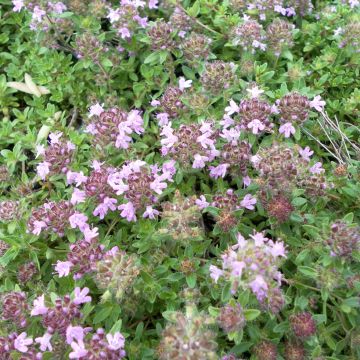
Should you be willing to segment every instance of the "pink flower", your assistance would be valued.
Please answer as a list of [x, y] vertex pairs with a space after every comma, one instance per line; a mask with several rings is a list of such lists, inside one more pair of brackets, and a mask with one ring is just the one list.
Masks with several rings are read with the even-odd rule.
[[32, 234], [36, 235], [40, 235], [41, 231], [47, 227], [47, 224], [43, 221], [35, 220], [33, 224], [33, 227]]
[[208, 157], [206, 156], [202, 156], [199, 154], [195, 154], [194, 157], [194, 161], [192, 167], [192, 168], [197, 169], [197, 168], [201, 168], [205, 167], [206, 163], [204, 162], [208, 161]]
[[95, 124], [91, 123], [88, 125], [87, 125], [84, 132], [87, 133], [91, 134], [92, 135], [96, 135], [98, 132], [96, 128]]
[[101, 162], [100, 162], [96, 160], [93, 160], [92, 163], [91, 167], [96, 171], [100, 170], [102, 165], [105, 163]]
[[51, 352], [53, 349], [50, 341], [52, 337], [52, 335], [47, 332], [41, 337], [39, 337], [35, 339], [35, 342], [40, 344], [40, 350], [44, 352], [48, 350], [49, 351]]
[[163, 126], [168, 124], [169, 122], [169, 114], [167, 113], [160, 113], [156, 115], [156, 118], [158, 121], [159, 126]]
[[55, 133], [51, 133], [49, 134], [50, 142], [51, 145], [59, 144], [59, 141], [63, 134], [62, 132], [58, 131]]
[[202, 194], [198, 200], [197, 198], [195, 202], [196, 204], [201, 210], [209, 206], [210, 205], [206, 200], [205, 196], [203, 195]]
[[326, 104], [326, 102], [322, 100], [320, 95], [318, 95], [311, 101], [310, 102], [310, 106], [314, 108], [319, 112], [321, 112], [323, 111]]
[[38, 164], [36, 169], [37, 171], [37, 175], [43, 180], [45, 180], [47, 175], [50, 173], [50, 168], [49, 168], [51, 164], [45, 161]]
[[264, 244], [268, 239], [269, 238], [264, 237], [263, 233], [256, 233], [256, 232], [252, 235], [249, 236], [254, 240], [255, 244], [255, 246], [259, 247], [260, 246]]
[[167, 180], [169, 174], [165, 173], [161, 175], [156, 177], [152, 183], [150, 184], [150, 188], [159, 195], [162, 194], [163, 189], [167, 188], [167, 184], [163, 181]]
[[292, 123], [288, 122], [280, 126], [279, 131], [280, 134], [284, 134], [285, 138], [288, 138], [292, 135], [290, 134], [294, 135], [296, 131]]
[[239, 131], [234, 128], [232, 128], [228, 130], [227, 129], [223, 129], [222, 133], [220, 135], [221, 137], [226, 139], [229, 142], [236, 144], [238, 139], [239, 139], [240, 135], [240, 131]]
[[133, 202], [128, 202], [128, 203], [120, 205], [118, 208], [119, 210], [123, 210], [122, 211], [120, 214], [122, 217], [128, 219], [126, 220], [130, 222], [132, 221], [136, 221], [135, 209], [132, 203]]
[[71, 201], [70, 199], [71, 204], [76, 205], [76, 204], [85, 202], [86, 196], [86, 192], [78, 189], [79, 188], [74, 188], [74, 190], [72, 194]]
[[243, 176], [243, 181], [244, 187], [246, 187], [250, 185], [251, 183], [251, 178], [249, 176], [245, 176], [244, 178]]
[[229, 106], [225, 108], [226, 115], [230, 116], [235, 113], [238, 113], [239, 111], [239, 107], [235, 102], [235, 101], [231, 99], [229, 102]]
[[120, 18], [119, 8], [115, 10], [110, 8], [109, 11], [109, 15], [108, 13], [107, 17], [111, 23], [113, 23], [119, 20]]
[[23, 353], [26, 353], [28, 350], [28, 345], [30, 345], [34, 342], [33, 341], [31, 338], [27, 338], [27, 333], [25, 332], [23, 332], [15, 339], [14, 344], [15, 349]]
[[43, 294], [33, 301], [33, 308], [31, 311], [31, 316], [43, 315], [47, 313], [48, 309], [45, 305], [45, 301], [44, 299], [45, 295]]
[[217, 266], [211, 265], [210, 265], [209, 269], [210, 273], [210, 277], [217, 283], [219, 278], [223, 275], [223, 270], [219, 269]]
[[240, 204], [243, 207], [250, 210], [254, 210], [255, 207], [253, 206], [255, 205], [257, 201], [256, 200], [251, 194], [247, 194], [243, 199]]
[[88, 177], [83, 174], [83, 171], [77, 172], [73, 172], [69, 170], [66, 175], [67, 177], [67, 181], [68, 185], [75, 183], [77, 187], [86, 182]]
[[150, 104], [151, 106], [156, 107], [160, 105], [161, 104], [159, 100], [153, 99]]
[[179, 80], [179, 89], [182, 91], [187, 88], [190, 88], [192, 83], [192, 80], [187, 80], [183, 77], [180, 77]]
[[251, 98], [258, 98], [263, 92], [264, 94], [264, 90], [259, 89], [259, 87], [258, 86], [254, 86], [246, 90], [249, 94]]
[[210, 171], [210, 176], [216, 179], [220, 177], [224, 178], [226, 174], [229, 164], [221, 164], [217, 166], [216, 167], [212, 166], [209, 167]]
[[252, 120], [247, 126], [250, 129], [252, 129], [252, 133], [256, 135], [257, 134], [265, 129], [265, 125], [259, 120], [257, 119]]
[[237, 276], [241, 277], [243, 269], [247, 266], [246, 265], [243, 261], [233, 261], [232, 263], [231, 261], [231, 266], [232, 270], [231, 273], [233, 276]]
[[320, 162], [318, 162], [314, 164], [309, 170], [312, 174], [320, 174], [324, 172], [326, 171], [324, 170], [326, 169], [322, 168], [322, 163]]
[[100, 116], [104, 111], [103, 107], [98, 103], [95, 104], [91, 106], [90, 105], [89, 112], [89, 117], [91, 117], [95, 115], [98, 116]]
[[144, 218], [149, 217], [147, 218], [154, 219], [155, 219], [155, 215], [156, 217], [159, 213], [159, 211], [155, 209], [152, 208], [152, 206], [148, 206], [147, 205], [146, 210], [143, 215]]
[[158, 7], [158, 0], [149, 0], [148, 5], [149, 9], [157, 9]]
[[131, 34], [128, 28], [124, 27], [122, 29], [121, 27], [118, 31], [122, 39], [130, 38], [131, 36]]
[[75, 340], [79, 342], [82, 342], [84, 338], [85, 334], [85, 333], [84, 329], [80, 326], [75, 326], [69, 325], [66, 330], [66, 341], [69, 345], [70, 344]]
[[36, 21], [41, 22], [43, 17], [43, 16], [47, 15], [45, 14], [47, 13], [38, 6], [35, 6], [33, 10], [32, 17], [33, 20]]
[[261, 301], [265, 298], [267, 293], [268, 287], [264, 279], [261, 275], [257, 275], [255, 279], [249, 284], [251, 289], [256, 296], [259, 301]]
[[73, 350], [74, 351], [69, 354], [69, 359], [79, 359], [86, 356], [88, 352], [85, 348], [85, 346], [83, 342], [81, 341], [77, 342], [73, 342], [72, 341], [71, 346]]
[[58, 259], [56, 266], [55, 265], [55, 270], [58, 274], [59, 278], [60, 277], [68, 276], [73, 265], [70, 261], [59, 261]]
[[118, 350], [124, 347], [125, 343], [125, 339], [123, 335], [119, 332], [116, 332], [114, 335], [110, 334], [105, 335], [109, 345], [110, 346], [108, 346], [110, 350]]
[[113, 198], [105, 197], [102, 204], [98, 205], [95, 209], [93, 213], [94, 216], [99, 216], [101, 220], [103, 219], [109, 210], [114, 211], [116, 210], [116, 206], [117, 200]]
[[308, 162], [310, 161], [310, 157], [313, 155], [314, 151], [313, 151], [308, 147], [310, 146], [306, 146], [304, 149], [300, 148], [299, 151], [300, 156], [306, 161]]
[[74, 229], [74, 228], [78, 227], [80, 230], [81, 231], [85, 230], [88, 226], [87, 222], [88, 218], [87, 216], [81, 213], [77, 212], [74, 213], [74, 214], [69, 217], [70, 226]]
[[86, 287], [81, 290], [79, 287], [76, 287], [74, 291], [74, 298], [73, 303], [77, 305], [83, 304], [84, 303], [91, 302], [91, 297], [86, 295], [89, 293], [89, 288]]
[[12, 0], [13, 6], [14, 4], [13, 11], [16, 12], [20, 12], [21, 10], [25, 5], [24, 6], [24, 1], [22, 0]]
[[275, 257], [280, 257], [278, 256], [286, 257], [286, 251], [283, 242], [278, 242], [274, 243], [271, 249], [271, 254]]
[[98, 232], [98, 228], [96, 227], [91, 229], [90, 226], [83, 231], [84, 239], [89, 242], [91, 239], [95, 238], [99, 235]]

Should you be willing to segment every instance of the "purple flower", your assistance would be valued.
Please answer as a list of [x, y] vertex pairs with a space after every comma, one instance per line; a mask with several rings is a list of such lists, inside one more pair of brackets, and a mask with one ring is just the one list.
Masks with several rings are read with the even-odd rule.
[[149, 0], [148, 5], [149, 9], [157, 9], [158, 7], [158, 0]]
[[24, 1], [22, 0], [12, 0], [13, 6], [14, 4], [13, 11], [16, 12], [20, 12], [21, 10], [25, 5], [24, 6]]
[[275, 242], [272, 247], [271, 250], [271, 254], [275, 257], [286, 257], [286, 251], [283, 242]]
[[263, 245], [268, 239], [269, 238], [264, 237], [263, 233], [259, 233], [256, 232], [252, 235], [249, 236], [255, 241], [255, 246], [258, 246], [256, 247]]
[[169, 114], [165, 112], [164, 113], [160, 113], [156, 115], [156, 117], [158, 121], [159, 126], [163, 126], [168, 124], [169, 122]]
[[251, 178], [249, 176], [245, 176], [244, 178], [243, 176], [243, 183], [245, 187], [249, 186], [251, 183]]
[[33, 223], [33, 227], [32, 234], [36, 235], [40, 235], [41, 231], [47, 227], [47, 224], [43, 221], [35, 220]]
[[232, 270], [231, 273], [233, 276], [237, 276], [241, 277], [243, 269], [247, 266], [246, 265], [243, 261], [233, 261], [232, 263], [231, 261], [231, 266]]
[[48, 162], [45, 161], [38, 164], [36, 169], [37, 171], [37, 175], [43, 180], [45, 180], [47, 175], [50, 173], [50, 168], [49, 168], [51, 164]]
[[209, 167], [210, 171], [210, 176], [216, 179], [220, 177], [224, 178], [226, 174], [229, 164], [221, 164], [217, 166], [216, 167], [212, 166]]
[[45, 305], [45, 301], [44, 299], [45, 295], [43, 294], [33, 301], [33, 308], [31, 311], [31, 316], [43, 315], [47, 313], [48, 309]]
[[69, 359], [79, 359], [87, 355], [88, 351], [85, 348], [85, 346], [83, 342], [81, 341], [77, 342], [73, 342], [72, 341], [71, 346], [73, 350], [74, 351], [69, 354]]
[[210, 265], [209, 269], [210, 273], [210, 277], [217, 283], [219, 278], [223, 275], [223, 271], [216, 266], [212, 265]]
[[67, 177], [67, 181], [68, 185], [70, 185], [74, 183], [76, 183], [76, 186], [79, 187], [79, 186], [87, 181], [88, 177], [83, 174], [83, 171], [77, 172], [68, 171], [66, 175]]
[[179, 80], [179, 89], [182, 91], [186, 89], [186, 88], [190, 88], [192, 83], [192, 80], [187, 80], [183, 77], [180, 77]]
[[320, 174], [324, 172], [325, 172], [325, 170], [322, 166], [322, 163], [320, 162], [315, 163], [312, 167], [310, 167], [309, 171], [313, 174]]
[[280, 126], [279, 131], [280, 134], [284, 134], [285, 138], [288, 138], [292, 135], [290, 134], [294, 135], [296, 131], [292, 123], [288, 122]]
[[249, 284], [251, 289], [256, 296], [259, 301], [262, 301], [266, 296], [268, 288], [268, 286], [264, 279], [261, 275], [257, 275], [255, 279]]
[[89, 302], [91, 302], [91, 296], [87, 296], [87, 295], [89, 292], [89, 288], [86, 287], [81, 290], [79, 287], [76, 287], [74, 291], [74, 298], [73, 303], [77, 305]]
[[239, 106], [234, 102], [235, 101], [231, 99], [229, 102], [229, 106], [225, 108], [226, 115], [230, 116], [235, 113], [238, 113], [239, 111]]
[[147, 205], [146, 210], [143, 215], [144, 218], [148, 217], [148, 218], [152, 219], [156, 219], [155, 218], [159, 213], [159, 211], [157, 210], [152, 208], [152, 206], [148, 206]]
[[98, 228], [96, 227], [91, 229], [90, 226], [83, 231], [83, 233], [85, 241], [89, 242], [94, 238], [95, 238], [99, 235], [98, 232]]
[[234, 128], [230, 128], [232, 129], [223, 129], [222, 133], [220, 135], [221, 137], [226, 139], [227, 141], [233, 143], [231, 144], [236, 144], [238, 139], [239, 139], [240, 135], [240, 131], [239, 131]]
[[123, 211], [119, 214], [123, 217], [127, 219], [127, 221], [131, 222], [132, 221], [136, 221], [135, 209], [132, 203], [133, 202], [128, 202], [128, 203], [120, 205], [118, 208], [118, 209]]
[[94, 216], [99, 216], [101, 220], [104, 219], [105, 216], [109, 210], [114, 211], [116, 210], [116, 206], [117, 200], [113, 198], [105, 197], [102, 203], [96, 207], [93, 213]]
[[247, 194], [241, 202], [240, 205], [245, 208], [250, 210], [254, 210], [255, 207], [253, 206], [256, 204], [256, 200], [251, 194]]
[[40, 350], [44, 352], [44, 351], [48, 351], [47, 350], [51, 352], [53, 349], [50, 341], [52, 337], [52, 335], [47, 332], [41, 337], [39, 337], [35, 338], [35, 342], [40, 344]]
[[124, 27], [122, 29], [121, 27], [118, 31], [122, 39], [130, 38], [131, 36], [131, 34], [128, 28]]
[[51, 133], [49, 134], [50, 142], [51, 145], [59, 144], [59, 141], [63, 134], [62, 132], [58, 131], [55, 133]]
[[313, 151], [308, 147], [310, 146], [306, 146], [304, 149], [300, 148], [299, 151], [300, 156], [306, 161], [308, 162], [310, 161], [310, 157], [313, 155], [314, 151]]
[[100, 116], [104, 111], [103, 107], [98, 103], [94, 104], [95, 105], [90, 106], [89, 111], [89, 117], [96, 116]]
[[326, 104], [326, 102], [322, 100], [320, 95], [318, 95], [311, 101], [310, 102], [310, 106], [314, 108], [319, 112], [321, 112], [323, 111]]
[[156, 107], [160, 105], [161, 104], [159, 100], [153, 99], [150, 104], [151, 106]]
[[23, 332], [15, 339], [14, 344], [15, 349], [23, 353], [26, 353], [28, 350], [28, 345], [30, 345], [34, 342], [33, 341], [31, 338], [27, 338], [27, 333], [25, 332]]
[[259, 120], [257, 119], [252, 120], [247, 126], [250, 129], [252, 129], [252, 133], [256, 135], [257, 134], [265, 129], [265, 125]]
[[69, 345], [75, 340], [78, 342], [82, 342], [84, 338], [85, 334], [85, 333], [84, 329], [80, 326], [75, 326], [69, 325], [66, 330], [66, 341]]
[[205, 162], [208, 161], [208, 157], [206, 156], [202, 156], [199, 154], [195, 154], [194, 157], [194, 161], [192, 167], [193, 168], [195, 169], [200, 168], [204, 168], [206, 164]]
[[68, 276], [73, 265], [70, 261], [59, 261], [58, 259], [56, 266], [55, 265], [55, 270], [58, 274], [59, 278], [60, 277]]
[[85, 202], [86, 196], [86, 192], [75, 188], [72, 194], [71, 201], [70, 199], [71, 204], [76, 205], [76, 204]]
[[78, 227], [80, 230], [81, 231], [85, 230], [88, 226], [87, 222], [88, 218], [87, 216], [81, 213], [77, 212], [74, 213], [74, 214], [69, 217], [70, 226], [74, 229], [74, 228]]
[[109, 349], [114, 350], [118, 350], [124, 347], [125, 343], [125, 339], [123, 335], [119, 332], [117, 332], [113, 335], [111, 334], [107, 334], [106, 337], [106, 338], [109, 344]]
[[159, 174], [155, 179], [150, 185], [150, 188], [158, 194], [160, 195], [161, 194], [163, 189], [167, 188], [167, 184], [164, 181], [167, 179], [168, 175], [169, 174], [165, 173], [159, 176]]
[[45, 14], [47, 13], [38, 6], [35, 6], [33, 10], [32, 17], [33, 20], [36, 21], [41, 22], [43, 17], [43, 16], [47, 15]]
[[196, 205], [202, 210], [203, 209], [209, 206], [210, 205], [206, 200], [205, 196], [203, 195], [201, 195], [200, 198], [195, 200]]

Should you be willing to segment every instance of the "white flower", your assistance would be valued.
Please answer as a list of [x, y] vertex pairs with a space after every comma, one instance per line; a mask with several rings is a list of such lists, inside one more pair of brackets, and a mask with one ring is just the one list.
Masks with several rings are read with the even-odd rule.
[[180, 77], [179, 80], [179, 89], [182, 91], [187, 88], [190, 88], [192, 83], [192, 80], [187, 80], [183, 77]]
[[251, 97], [252, 98], [258, 98], [263, 92], [264, 94], [264, 90], [261, 90], [258, 86], [254, 86], [246, 90], [249, 94]]

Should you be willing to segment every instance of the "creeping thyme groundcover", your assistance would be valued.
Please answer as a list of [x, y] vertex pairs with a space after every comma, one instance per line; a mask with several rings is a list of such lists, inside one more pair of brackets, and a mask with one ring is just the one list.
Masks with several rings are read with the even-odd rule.
[[360, 95], [360, 2], [356, 0], [120, 0], [0, 0], [0, 359], [161, 360], [289, 360], [360, 359], [360, 148], [359, 139]]

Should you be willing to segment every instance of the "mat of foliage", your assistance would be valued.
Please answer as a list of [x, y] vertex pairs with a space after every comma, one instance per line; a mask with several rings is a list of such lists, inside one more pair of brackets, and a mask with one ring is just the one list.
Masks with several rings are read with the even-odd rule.
[[359, 150], [360, 82], [360, 1], [260, 0], [124, 0], [118, 1], [96, 0], [0, 0], [0, 301], [0, 359], [105, 359], [240, 360], [360, 359], [360, 213]]

